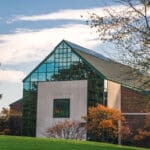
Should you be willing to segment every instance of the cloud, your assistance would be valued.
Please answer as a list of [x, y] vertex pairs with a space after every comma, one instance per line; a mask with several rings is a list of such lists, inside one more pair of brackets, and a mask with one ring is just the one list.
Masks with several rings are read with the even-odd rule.
[[78, 20], [82, 21], [87, 20], [88, 17], [89, 19], [89, 13], [95, 13], [100, 15], [101, 16], [105, 16], [107, 14], [105, 10], [111, 8], [117, 12], [119, 12], [119, 11], [124, 9], [128, 7], [121, 5], [118, 6], [117, 4], [116, 6], [114, 5], [110, 6], [106, 4], [106, 6], [105, 7], [101, 7], [101, 6], [93, 8], [85, 9], [66, 9], [58, 10], [58, 11], [45, 14], [35, 15], [25, 16], [27, 15], [19, 15], [9, 19], [6, 23], [9, 24], [13, 23], [17, 21], [35, 21], [58, 20]]
[[7, 81], [3, 80], [5, 81], [0, 81], [0, 92], [2, 95], [2, 97], [0, 101], [0, 112], [2, 108], [2, 107], [6, 107], [6, 109], [9, 105], [10, 104], [14, 101], [15, 101], [21, 98], [23, 94], [23, 85], [22, 85], [20, 81], [20, 83], [16, 82], [11, 82]]
[[0, 47], [1, 51], [0, 60], [2, 64], [15, 64], [23, 62], [31, 62], [43, 59], [46, 55], [48, 55], [59, 42], [63, 39], [65, 39], [79, 44], [88, 48], [92, 49], [98, 45], [99, 43], [97, 34], [94, 32], [92, 30], [89, 26], [85, 25], [77, 24], [68, 24], [60, 27], [44, 29], [36, 31], [21, 29], [15, 30], [17, 31], [13, 34], [8, 34], [0, 35], [0, 41], [5, 41], [1, 43], [0, 42]]
[[25, 76], [24, 72], [20, 71], [10, 70], [0, 70], [0, 81], [5, 81], [14, 82], [18, 83], [22, 81], [22, 80]]
[[8, 20], [7, 22], [8, 24], [18, 21], [36, 21], [53, 20], [79, 20], [83, 21], [83, 16], [86, 20], [89, 16], [89, 12], [101, 14], [103, 15], [104, 13], [104, 8], [98, 7], [99, 8], [85, 9], [68, 9], [60, 10], [56, 12], [45, 14], [38, 15], [24, 16], [20, 15], [22, 16], [17, 16], [13, 18]]

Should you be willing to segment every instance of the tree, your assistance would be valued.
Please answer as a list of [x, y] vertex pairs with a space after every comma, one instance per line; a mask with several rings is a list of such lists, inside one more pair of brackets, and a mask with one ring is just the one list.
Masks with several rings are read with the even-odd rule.
[[12, 110], [10, 111], [9, 109], [5, 108], [3, 108], [0, 114], [0, 134], [2, 134], [7, 135], [5, 134], [14, 135], [21, 135], [21, 118], [22, 114], [20, 112], [16, 112]]
[[17, 112], [13, 110], [10, 110], [9, 119], [8, 123], [9, 127], [9, 134], [12, 135], [16, 135], [20, 136], [21, 135], [21, 131], [22, 119], [22, 113], [21, 112]]
[[[88, 137], [90, 137], [90, 140], [106, 142], [113, 143], [117, 143], [117, 140], [119, 135], [123, 137], [121, 138], [124, 139], [129, 135], [130, 131], [127, 125], [126, 124], [125, 119], [122, 115], [122, 114], [119, 110], [113, 109], [103, 106], [99, 104], [97, 107], [89, 107], [88, 111], [88, 115], [83, 118], [87, 121], [87, 127]], [[119, 128], [118, 124], [120, 120], [121, 121], [121, 125]], [[120, 131], [119, 129], [120, 127]]]
[[[112, 9], [113, 8], [107, 9], [105, 9], [106, 14], [105, 16], [101, 16], [97, 14], [94, 13], [90, 14], [90, 18], [88, 22], [88, 24], [90, 24], [92, 28], [96, 28], [97, 32], [99, 35], [100, 40], [104, 42], [110, 42], [114, 44], [118, 51], [119, 60], [139, 70], [143, 73], [149, 76], [150, 72], [150, 15], [149, 17], [150, 9], [150, 1], [148, 0], [118, 0], [117, 2], [121, 4], [117, 11]], [[150, 78], [145, 81], [145, 85], [150, 86]]]
[[9, 127], [9, 113], [10, 115], [9, 109], [6, 108], [2, 108], [2, 111], [0, 113], [0, 134], [8, 134], [10, 132]]

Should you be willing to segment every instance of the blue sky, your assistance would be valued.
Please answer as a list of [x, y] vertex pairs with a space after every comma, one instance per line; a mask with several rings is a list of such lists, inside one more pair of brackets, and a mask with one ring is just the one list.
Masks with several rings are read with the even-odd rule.
[[0, 0], [0, 53], [1, 51], [0, 60], [1, 64], [0, 71], [0, 93], [4, 94], [0, 102], [0, 109], [3, 107], [7, 107], [11, 103], [22, 97], [22, 80], [44, 57], [48, 55], [59, 42], [63, 39], [71, 41], [88, 48], [99, 52], [103, 54], [107, 54], [105, 50], [109, 48], [102, 43], [98, 39], [98, 35], [90, 27], [86, 25], [85, 20], [89, 17], [88, 12], [95, 12], [103, 16], [105, 13], [103, 9], [106, 7], [111, 6], [118, 8], [118, 6], [110, 0], [78, 0], [74, 1], [68, 0], [54, 0], [56, 1], [48, 0]]

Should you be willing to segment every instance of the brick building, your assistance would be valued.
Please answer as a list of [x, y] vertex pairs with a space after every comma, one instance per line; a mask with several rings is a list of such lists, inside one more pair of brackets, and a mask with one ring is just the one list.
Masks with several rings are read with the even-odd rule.
[[13, 135], [21, 135], [22, 125], [22, 113], [23, 101], [24, 100], [20, 99], [14, 102], [9, 105], [10, 106], [10, 110], [9, 125], [10, 133], [8, 134]]
[[10, 107], [10, 111], [14, 111], [17, 112], [22, 113], [23, 103], [23, 99], [20, 99], [14, 102], [9, 105]]

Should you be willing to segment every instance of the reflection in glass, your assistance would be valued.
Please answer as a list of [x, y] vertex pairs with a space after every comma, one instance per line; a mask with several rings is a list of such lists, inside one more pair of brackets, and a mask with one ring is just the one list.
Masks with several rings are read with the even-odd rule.
[[38, 81], [38, 73], [32, 73], [31, 77], [31, 81]]
[[38, 80], [41, 81], [46, 81], [46, 73], [39, 73]]
[[38, 72], [46, 72], [46, 64], [41, 64], [38, 69]]

